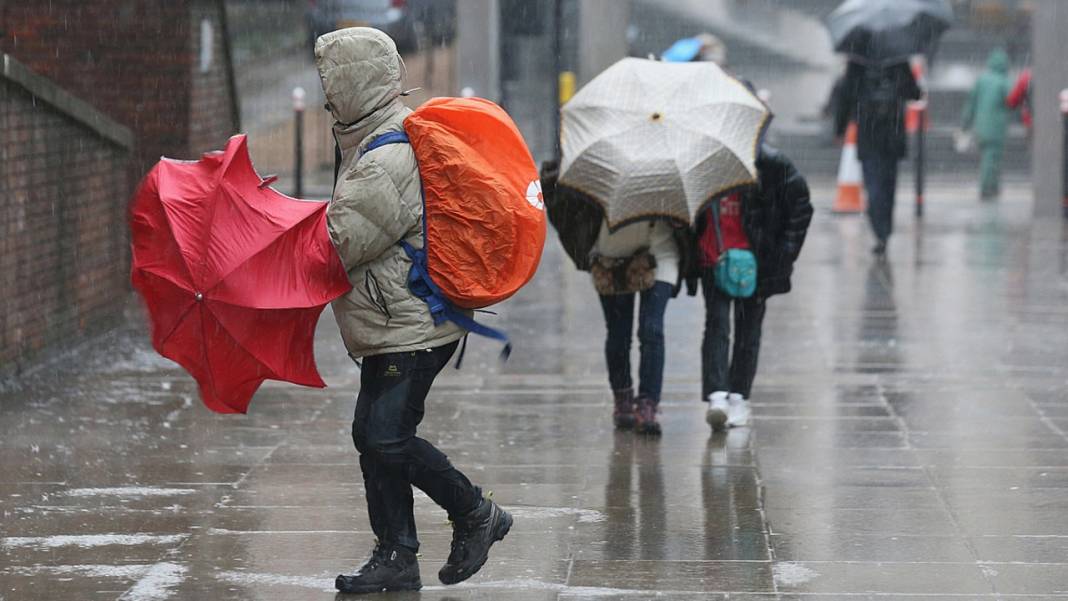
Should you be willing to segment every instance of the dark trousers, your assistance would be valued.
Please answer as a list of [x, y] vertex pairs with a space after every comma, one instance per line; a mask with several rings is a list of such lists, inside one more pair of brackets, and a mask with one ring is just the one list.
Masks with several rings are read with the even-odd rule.
[[[664, 318], [667, 304], [673, 293], [673, 286], [657, 280], [653, 287], [640, 293], [640, 304], [638, 320], [638, 337], [640, 346], [639, 383], [638, 394], [658, 404], [661, 395], [665, 357]], [[630, 354], [633, 334], [635, 294], [600, 296], [606, 323], [607, 334], [605, 352], [610, 384], [613, 390], [625, 390], [633, 387], [631, 372]]]
[[470, 512], [481, 503], [481, 491], [450, 463], [445, 455], [427, 441], [416, 436], [416, 429], [424, 414], [424, 401], [436, 376], [447, 363], [459, 344], [455, 342], [435, 349], [370, 356], [364, 359], [361, 376], [361, 387], [356, 405], [352, 436], [360, 457], [371, 527], [381, 543], [401, 545], [417, 552], [419, 545], [414, 518], [412, 485], [416, 486], [447, 511], [452, 519]]
[[862, 162], [864, 182], [868, 198], [868, 215], [874, 235], [878, 240], [885, 242], [892, 234], [899, 161], [897, 157], [886, 155], [874, 155], [863, 158]]
[[[702, 399], [707, 401], [710, 394], [717, 391], [737, 392], [748, 400], [757, 369], [766, 300], [761, 298], [735, 299], [724, 294], [715, 286], [713, 271], [707, 268], [702, 275], [702, 288], [706, 309], [705, 329], [702, 347]], [[734, 333], [733, 356], [730, 355], [731, 316], [732, 304], [734, 316]]]

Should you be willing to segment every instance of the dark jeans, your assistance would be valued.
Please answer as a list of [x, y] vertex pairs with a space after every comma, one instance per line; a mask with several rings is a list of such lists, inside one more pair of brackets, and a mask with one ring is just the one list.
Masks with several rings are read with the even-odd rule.
[[864, 182], [868, 198], [868, 214], [873, 232], [878, 240], [885, 242], [891, 235], [893, 228], [893, 219], [898, 173], [899, 159], [892, 156], [875, 155], [864, 158], [862, 162]]
[[[665, 359], [664, 316], [667, 304], [673, 293], [673, 286], [657, 280], [653, 287], [640, 293], [638, 336], [640, 346], [639, 387], [638, 393], [656, 403], [660, 400]], [[635, 294], [600, 296], [606, 323], [607, 335], [605, 349], [610, 385], [616, 391], [632, 388], [630, 355], [633, 333]]]
[[412, 484], [422, 490], [454, 519], [475, 509], [481, 503], [481, 491], [450, 463], [445, 455], [428, 442], [416, 436], [416, 429], [424, 414], [424, 401], [436, 376], [447, 363], [459, 344], [455, 342], [444, 346], [421, 351], [396, 353], [365, 357], [362, 368], [361, 383], [352, 429], [353, 440], [359, 452], [371, 527], [381, 543], [402, 545], [416, 552], [419, 546], [414, 518]]
[[[705, 330], [702, 347], [702, 399], [707, 401], [710, 394], [717, 391], [737, 392], [748, 400], [757, 369], [766, 300], [758, 297], [736, 299], [729, 297], [716, 288], [712, 269], [706, 269], [702, 274], [702, 289], [705, 300], [706, 312]], [[732, 303], [735, 323], [733, 357], [730, 356], [731, 313]]]

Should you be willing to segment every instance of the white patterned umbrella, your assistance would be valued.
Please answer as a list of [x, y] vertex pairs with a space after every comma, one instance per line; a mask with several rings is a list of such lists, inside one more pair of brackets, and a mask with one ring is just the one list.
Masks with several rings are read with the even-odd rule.
[[585, 193], [603, 205], [610, 229], [638, 220], [665, 217], [689, 224], [709, 200], [732, 189], [755, 183], [758, 176], [755, 164], [759, 143], [772, 115], [769, 110], [746, 86], [711, 62], [669, 63], [628, 57], [614, 64], [581, 89], [562, 109], [562, 158], [560, 183]]

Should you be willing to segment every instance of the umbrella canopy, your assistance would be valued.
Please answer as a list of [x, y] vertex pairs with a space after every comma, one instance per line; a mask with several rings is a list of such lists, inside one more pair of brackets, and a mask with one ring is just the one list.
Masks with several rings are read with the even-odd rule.
[[917, 54], [932, 55], [936, 48], [938, 40], [953, 21], [953, 11], [948, 0], [848, 0], [827, 17], [827, 25], [836, 51], [850, 55], [854, 59], [867, 64], [882, 65], [905, 61], [911, 56]]
[[266, 186], [253, 167], [248, 154], [245, 136], [234, 136], [223, 151], [205, 154], [199, 161], [161, 160], [144, 179], [131, 205], [132, 284], [145, 300], [151, 320], [153, 345], [160, 354], [179, 363], [196, 379], [205, 406], [221, 413], [245, 413], [252, 396], [265, 379], [283, 380], [308, 386], [325, 387], [314, 363], [313, 336], [318, 317], [326, 303], [350, 290], [346, 272], [329, 239], [325, 223], [327, 203], [291, 199]]
[[698, 57], [703, 45], [702, 41], [695, 37], [678, 40], [661, 55], [662, 60], [668, 62], [687, 62], [692, 61]]
[[689, 224], [710, 199], [732, 189], [756, 183], [757, 173], [755, 162], [761, 138], [772, 116], [767, 107], [744, 85], [711, 62], [667, 63], [627, 57], [601, 73], [563, 107], [561, 183], [584, 192], [603, 205], [609, 227], [615, 229], [635, 220], [664, 217]]
[[726, 61], [726, 45], [716, 36], [706, 32], [691, 38], [679, 39], [661, 55], [661, 60], [667, 62], [688, 62], [698, 60], [705, 60], [713, 62], [722, 67]]

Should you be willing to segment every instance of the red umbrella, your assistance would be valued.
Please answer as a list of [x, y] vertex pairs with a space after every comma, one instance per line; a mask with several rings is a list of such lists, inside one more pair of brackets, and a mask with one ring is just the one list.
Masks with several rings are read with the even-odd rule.
[[345, 270], [327, 234], [325, 202], [295, 200], [276, 192], [256, 173], [249, 158], [245, 135], [232, 137], [224, 150], [206, 154], [198, 161], [161, 160], [144, 179], [131, 205], [132, 283], [145, 300], [152, 322], [152, 340], [156, 351], [182, 365], [197, 381], [205, 406], [220, 413], [245, 413], [252, 396], [265, 379], [282, 380], [308, 386], [325, 387], [314, 362], [313, 343], [315, 326], [324, 305], [351, 289]]

